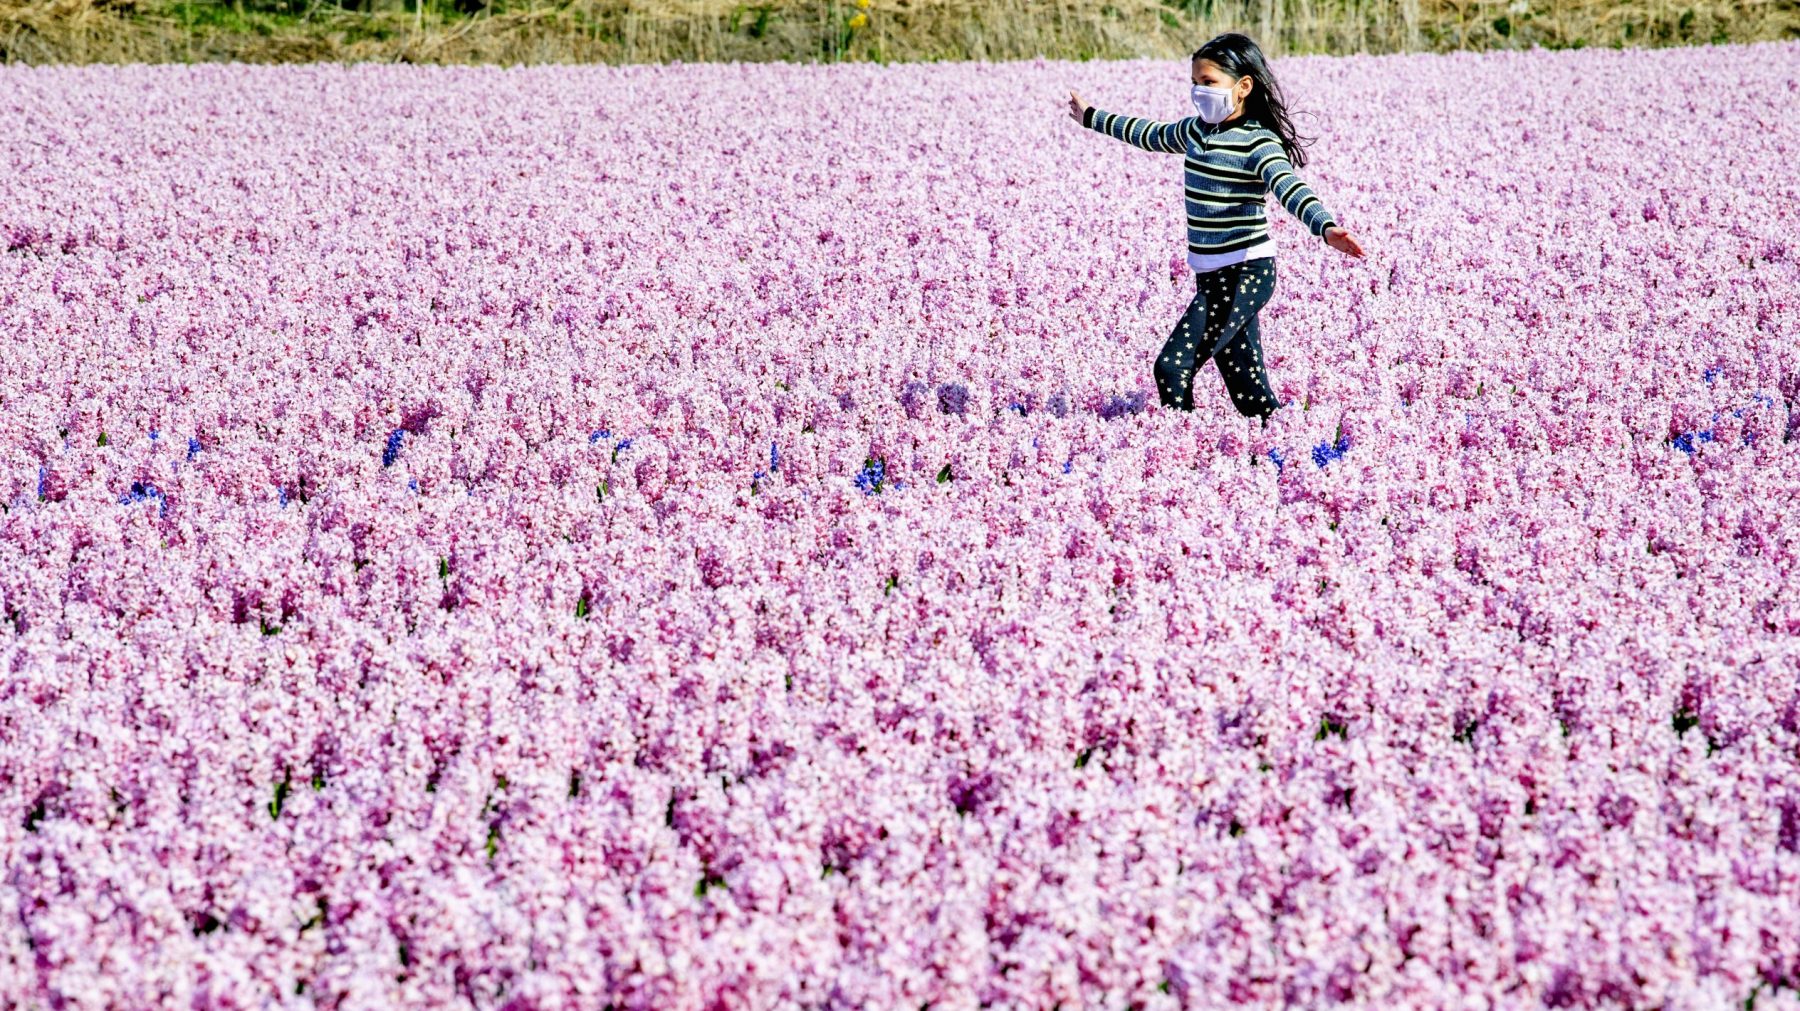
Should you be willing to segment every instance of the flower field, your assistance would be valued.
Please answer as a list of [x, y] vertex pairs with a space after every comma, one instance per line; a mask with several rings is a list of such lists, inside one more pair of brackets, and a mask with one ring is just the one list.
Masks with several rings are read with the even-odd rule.
[[1190, 111], [1180, 62], [484, 67], [165, 65], [0, 68], [0, 1007], [666, 1009], [865, 1008], [1800, 1008], [1800, 116], [1800, 42], [1735, 47], [1286, 59], [1275, 67], [1316, 143], [1302, 175], [1371, 256], [1350, 261], [1269, 202], [1281, 274], [1261, 324], [1271, 383], [1286, 404], [1265, 432], [1230, 408], [1215, 369], [1197, 372], [1193, 414], [1159, 408], [1150, 364], [1194, 289], [1184, 261], [1179, 158], [1135, 150], [1068, 121], [1069, 87], [1106, 109], [1172, 120]]

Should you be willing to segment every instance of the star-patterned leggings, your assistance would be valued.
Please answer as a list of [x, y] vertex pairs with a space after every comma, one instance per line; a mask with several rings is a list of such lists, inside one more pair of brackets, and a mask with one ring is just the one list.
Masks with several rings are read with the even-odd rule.
[[1163, 347], [1154, 367], [1162, 406], [1191, 412], [1194, 373], [1209, 357], [1215, 361], [1235, 407], [1242, 416], [1266, 418], [1279, 406], [1262, 364], [1257, 313], [1270, 297], [1277, 279], [1273, 257], [1261, 257], [1196, 274], [1196, 294]]

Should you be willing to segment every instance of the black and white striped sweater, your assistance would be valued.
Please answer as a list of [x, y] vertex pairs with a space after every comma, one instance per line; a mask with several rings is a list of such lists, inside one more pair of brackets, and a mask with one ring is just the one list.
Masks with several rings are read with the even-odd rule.
[[1189, 262], [1195, 270], [1206, 270], [1251, 256], [1272, 255], [1265, 212], [1266, 195], [1271, 193], [1315, 235], [1320, 237], [1337, 222], [1296, 173], [1277, 135], [1249, 117], [1212, 125], [1193, 115], [1174, 122], [1159, 122], [1112, 113], [1089, 106], [1084, 112], [1082, 125], [1149, 151], [1184, 154], [1184, 182]]

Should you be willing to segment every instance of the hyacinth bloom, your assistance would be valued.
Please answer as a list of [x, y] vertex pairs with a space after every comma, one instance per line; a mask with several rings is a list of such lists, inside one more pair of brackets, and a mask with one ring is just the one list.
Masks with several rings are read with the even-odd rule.
[[1800, 1007], [1800, 239], [1794, 43], [1709, 49], [1288, 58], [1277, 69], [1316, 144], [1307, 174], [1371, 255], [1351, 262], [1271, 212], [1282, 273], [1261, 325], [1278, 410], [1265, 431], [1230, 408], [1215, 370], [1198, 371], [1192, 415], [1159, 407], [1150, 364], [1192, 293], [1173, 163], [1095, 144], [1057, 107], [1065, 88], [1164, 121], [1188, 114], [1182, 62], [544, 68], [249, 65], [0, 68], [0, 995], [24, 1008], [635, 1008]]

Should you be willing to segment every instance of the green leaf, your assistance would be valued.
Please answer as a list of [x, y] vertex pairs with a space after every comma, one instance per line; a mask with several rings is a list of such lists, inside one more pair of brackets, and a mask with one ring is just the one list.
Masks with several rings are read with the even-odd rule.
[[1094, 752], [1095, 748], [1090, 746], [1079, 753], [1074, 765], [1076, 769], [1084, 768]]
[[99, 433], [97, 444], [98, 446], [103, 447], [108, 444], [108, 438], [105, 432], [103, 431]]
[[585, 619], [590, 612], [590, 606], [588, 594], [584, 589], [577, 602], [575, 614], [578, 619]]
[[942, 483], [947, 482], [953, 479], [950, 464], [947, 462], [937, 474], [937, 479], [938, 483]]
[[1697, 725], [1699, 719], [1684, 705], [1675, 712], [1672, 718], [1672, 725], [1678, 736], [1683, 736], [1690, 729]]
[[284, 779], [274, 786], [274, 798], [268, 807], [272, 820], [278, 820], [284, 805], [285, 800], [290, 791], [290, 774], [284, 772]]

